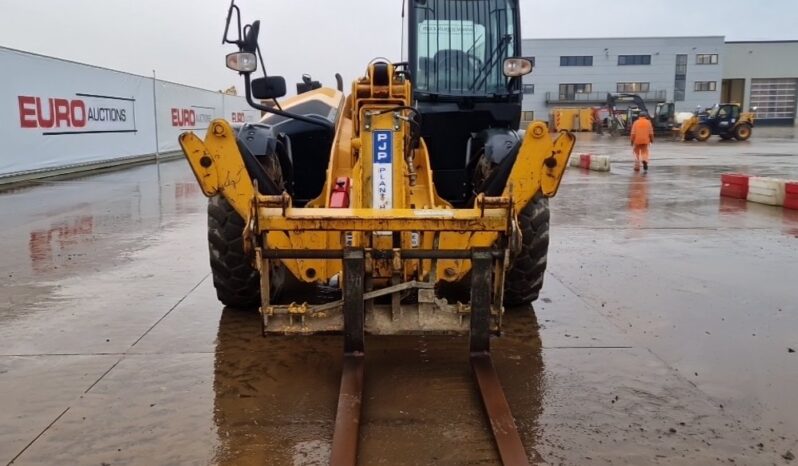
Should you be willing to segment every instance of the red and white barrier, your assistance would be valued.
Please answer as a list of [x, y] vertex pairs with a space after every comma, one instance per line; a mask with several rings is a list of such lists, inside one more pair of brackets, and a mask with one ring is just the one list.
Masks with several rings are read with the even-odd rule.
[[721, 196], [740, 199], [747, 199], [749, 186], [749, 180], [750, 176], [742, 173], [725, 173], [721, 175]]
[[601, 171], [606, 172], [610, 171], [610, 161], [609, 156], [597, 156], [593, 155], [590, 160], [589, 169], [595, 171]]
[[752, 202], [775, 206], [783, 206], [785, 197], [785, 180], [773, 178], [757, 177], [749, 177], [749, 186], [747, 199]]
[[783, 206], [790, 209], [798, 209], [798, 181], [766, 177], [756, 177], [740, 173], [723, 173], [721, 177], [721, 185], [720, 196], [741, 199], [757, 203], [774, 206]]
[[798, 210], [798, 181], [790, 181], [785, 184], [785, 194], [784, 207], [790, 209]]
[[610, 160], [609, 156], [601, 155], [596, 155], [589, 153], [585, 153], [587, 154], [572, 155], [569, 164], [572, 167], [577, 167], [594, 171], [599, 171], [606, 172], [610, 171]]
[[591, 168], [590, 167], [591, 160], [593, 156], [592, 154], [580, 154], [580, 168], [587, 169]]

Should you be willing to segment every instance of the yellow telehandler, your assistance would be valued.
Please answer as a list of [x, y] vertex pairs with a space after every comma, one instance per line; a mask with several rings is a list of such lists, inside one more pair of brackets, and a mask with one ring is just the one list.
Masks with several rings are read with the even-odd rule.
[[[556, 194], [575, 140], [567, 131], [553, 139], [544, 122], [532, 122], [525, 132], [519, 132], [523, 75], [532, 71], [533, 61], [522, 57], [518, 0], [411, 0], [408, 21], [409, 62], [372, 61], [345, 96], [339, 79], [338, 89], [305, 85], [301, 94], [279, 101], [286, 93], [285, 79], [277, 76], [252, 77], [262, 60], [257, 43], [260, 21], [241, 27], [240, 9], [231, 2], [223, 41], [239, 47], [225, 59], [228, 67], [242, 74], [248, 103], [266, 114], [260, 122], [235, 126], [222, 119], [212, 121], [203, 140], [190, 131], [180, 136], [180, 144], [203, 191], [208, 197], [209, 246], [214, 283], [219, 299], [229, 307], [259, 307], [265, 334], [344, 334], [344, 365], [330, 463], [355, 465], [364, 369], [364, 334], [468, 334], [470, 360], [503, 463], [526, 464], [528, 459], [490, 357], [490, 336], [500, 334], [505, 305], [528, 304], [536, 298], [542, 284], [548, 244], [548, 198]], [[324, 299], [286, 299], [289, 290], [304, 289], [312, 296], [311, 287], [327, 290]]]

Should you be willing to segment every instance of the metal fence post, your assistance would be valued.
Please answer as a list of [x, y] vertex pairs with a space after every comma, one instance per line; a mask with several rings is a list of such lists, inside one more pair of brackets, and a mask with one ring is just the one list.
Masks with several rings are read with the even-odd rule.
[[153, 88], [153, 100], [154, 122], [155, 148], [155, 152], [156, 162], [160, 157], [159, 145], [158, 124], [157, 101], [156, 85], [157, 81], [156, 76], [156, 72], [154, 69], [152, 70], [153, 76], [152, 78], [153, 82], [152, 90]]

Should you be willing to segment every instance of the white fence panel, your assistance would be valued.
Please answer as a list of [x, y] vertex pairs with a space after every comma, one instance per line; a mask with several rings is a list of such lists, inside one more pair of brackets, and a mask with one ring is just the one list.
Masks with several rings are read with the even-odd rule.
[[223, 103], [223, 94], [164, 81], [156, 80], [156, 99], [159, 151], [164, 152], [179, 150], [178, 137], [181, 133], [190, 130], [195, 132], [200, 138], [204, 138], [205, 132], [209, 124], [213, 119], [223, 117], [224, 112]]
[[0, 151], [0, 176], [10, 174], [83, 164], [155, 153], [152, 81], [143, 77], [7, 49], [0, 48], [0, 139], [4, 142]]
[[260, 112], [249, 107], [244, 98], [183, 85], [0, 47], [0, 138], [4, 143], [0, 151], [0, 182], [11, 179], [16, 175], [73, 167], [89, 168], [94, 164], [152, 155], [179, 150], [178, 137], [180, 133], [191, 130], [203, 138], [210, 122], [216, 118], [226, 118], [232, 125], [260, 121]]
[[259, 121], [261, 117], [260, 111], [251, 108], [247, 103], [244, 97], [238, 96], [234, 96], [224, 95], [224, 118], [233, 124], [248, 123], [253, 123]]

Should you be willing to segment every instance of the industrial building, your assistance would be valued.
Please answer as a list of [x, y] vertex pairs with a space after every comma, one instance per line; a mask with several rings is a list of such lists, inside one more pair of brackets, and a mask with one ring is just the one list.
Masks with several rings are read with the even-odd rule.
[[657, 102], [675, 102], [676, 111], [686, 112], [724, 102], [741, 102], [745, 109], [755, 106], [758, 124], [795, 124], [798, 78], [798, 41], [726, 42], [723, 36], [678, 37], [583, 38], [577, 39], [524, 39], [523, 44], [524, 55], [535, 58], [534, 72], [524, 78], [523, 120], [546, 119], [553, 108], [600, 106], [606, 102], [607, 93], [637, 93], [653, 107]]

